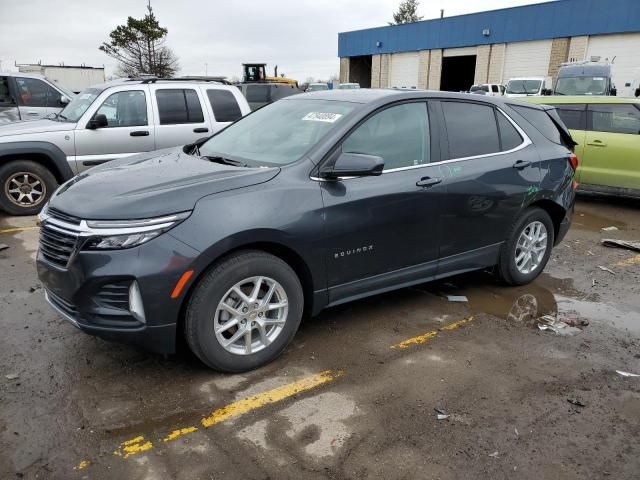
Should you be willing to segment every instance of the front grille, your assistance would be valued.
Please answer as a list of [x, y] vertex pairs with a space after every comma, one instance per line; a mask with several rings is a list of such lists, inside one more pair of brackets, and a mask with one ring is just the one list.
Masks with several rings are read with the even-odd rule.
[[80, 225], [81, 219], [64, 213], [54, 208], [49, 207], [46, 212], [47, 215], [51, 217], [62, 221], [68, 223], [75, 225]]
[[123, 310], [128, 312], [129, 308], [129, 292], [130, 282], [118, 282], [120, 283], [109, 284], [102, 286], [94, 298], [97, 304], [103, 307]]
[[40, 239], [39, 244], [41, 253], [48, 262], [59, 267], [66, 268], [70, 258], [76, 247], [78, 236], [76, 232], [56, 227], [54, 228], [44, 223], [40, 229]]
[[52, 293], [51, 291], [47, 290], [47, 293], [51, 302], [58, 308], [67, 315], [75, 319], [77, 316], [77, 310], [74, 304], [71, 303]]

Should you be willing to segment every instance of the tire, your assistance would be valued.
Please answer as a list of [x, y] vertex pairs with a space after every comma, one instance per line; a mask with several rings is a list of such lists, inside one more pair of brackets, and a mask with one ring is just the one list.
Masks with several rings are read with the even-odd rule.
[[[546, 211], [536, 207], [532, 207], [526, 210], [520, 218], [515, 222], [510, 231], [506, 241], [502, 246], [496, 271], [497, 278], [503, 283], [510, 285], [522, 285], [530, 283], [543, 271], [549, 259], [554, 243], [554, 229], [552, 220]], [[521, 269], [516, 261], [516, 255], [523, 254], [523, 248], [518, 244], [525, 229], [537, 224], [542, 224], [546, 232], [546, 248], [537, 260], [537, 266], [531, 268], [533, 264], [529, 264], [529, 272], [526, 266], [526, 252], [524, 257], [525, 264]], [[536, 263], [536, 255], [534, 253], [532, 262]], [[538, 242], [536, 248], [541, 248], [542, 243]]]
[[[303, 313], [304, 299], [302, 287], [296, 274], [290, 266], [279, 258], [262, 251], [244, 251], [227, 257], [207, 271], [197, 283], [188, 303], [185, 316], [185, 338], [190, 349], [203, 363], [216, 370], [226, 372], [241, 372], [257, 368], [270, 362], [280, 355], [293, 338], [299, 327]], [[256, 284], [262, 282], [257, 301], [247, 303], [232, 289], [248, 279], [254, 283], [244, 283], [239, 288], [246, 297], [251, 297]], [[266, 308], [263, 302], [272, 286], [274, 291], [271, 300], [267, 299], [270, 305], [286, 305], [272, 310], [261, 312], [256, 306], [260, 304], [260, 309]], [[250, 324], [256, 325], [249, 335], [253, 342], [249, 354], [247, 350], [247, 334], [240, 334], [243, 327], [245, 333]], [[216, 335], [215, 325], [221, 328], [233, 324], [234, 318], [237, 324]], [[242, 336], [226, 348], [221, 342], [233, 340], [235, 334]], [[221, 307], [223, 300], [237, 313], [232, 314]], [[243, 313], [244, 304], [256, 309]], [[258, 325], [262, 325], [262, 331], [269, 341], [265, 342]], [[279, 323], [267, 325], [267, 322]], [[282, 318], [276, 319], [279, 314]]]
[[15, 160], [0, 166], [0, 209], [11, 215], [35, 215], [40, 211], [58, 185], [55, 177], [50, 170], [38, 163], [30, 160]]

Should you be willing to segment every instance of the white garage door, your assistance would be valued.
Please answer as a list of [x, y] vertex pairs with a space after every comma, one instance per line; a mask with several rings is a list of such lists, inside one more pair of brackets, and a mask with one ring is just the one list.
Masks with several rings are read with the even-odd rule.
[[477, 55], [477, 47], [470, 47], [452, 48], [443, 50], [443, 57], [466, 56]]
[[530, 76], [539, 76], [546, 77], [548, 73], [552, 41], [550, 40], [543, 40], [541, 41], [518, 42], [507, 44], [503, 74], [503, 81], [506, 83], [510, 78]]
[[586, 59], [588, 60], [594, 57], [600, 57], [600, 61], [605, 62], [614, 60], [612, 67], [612, 71], [614, 82], [618, 90], [620, 96], [631, 96], [632, 86], [626, 87], [627, 83], [633, 84], [634, 80], [637, 82], [640, 72], [640, 33], [630, 33], [628, 34], [621, 34], [594, 36], [589, 38]]
[[402, 53], [392, 54], [390, 65], [390, 87], [409, 88], [417, 88], [418, 81], [419, 61], [418, 52], [413, 52], [411, 53]]

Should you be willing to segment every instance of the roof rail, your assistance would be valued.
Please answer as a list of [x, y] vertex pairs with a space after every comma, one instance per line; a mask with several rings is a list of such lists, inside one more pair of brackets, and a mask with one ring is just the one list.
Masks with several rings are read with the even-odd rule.
[[130, 77], [127, 81], [139, 81], [143, 84], [155, 83], [159, 81], [169, 81], [178, 82], [183, 81], [206, 82], [213, 82], [228, 85], [232, 84], [223, 76], [195, 76], [175, 77], [167, 78], [151, 76], [142, 76], [140, 77]]

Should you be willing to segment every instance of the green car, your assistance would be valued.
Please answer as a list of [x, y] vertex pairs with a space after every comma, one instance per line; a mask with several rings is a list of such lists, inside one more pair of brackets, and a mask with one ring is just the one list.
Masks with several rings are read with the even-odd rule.
[[555, 107], [577, 144], [575, 152], [579, 160], [579, 167], [576, 174], [576, 180], [581, 184], [579, 189], [583, 191], [636, 197], [640, 197], [640, 99], [605, 96], [543, 96], [541, 97], [527, 97], [522, 99], [533, 103], [550, 105]]

